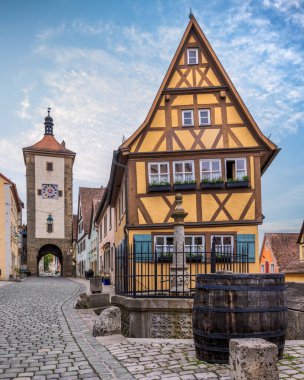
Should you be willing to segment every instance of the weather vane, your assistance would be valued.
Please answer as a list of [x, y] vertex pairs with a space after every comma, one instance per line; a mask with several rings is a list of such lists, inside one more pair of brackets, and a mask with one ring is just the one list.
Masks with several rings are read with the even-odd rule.
[[49, 107], [47, 108], [48, 116], [50, 116], [50, 114], [51, 108]]

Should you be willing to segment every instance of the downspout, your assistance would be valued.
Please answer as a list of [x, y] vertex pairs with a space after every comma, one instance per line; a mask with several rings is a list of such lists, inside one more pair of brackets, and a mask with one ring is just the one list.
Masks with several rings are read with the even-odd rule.
[[117, 162], [118, 161], [114, 160], [114, 165], [125, 169], [126, 174], [125, 179], [125, 195], [126, 203], [125, 201], [126, 211], [126, 223], [124, 227], [124, 232], [127, 239], [126, 243], [126, 247], [129, 247], [129, 235], [127, 227], [129, 223], [128, 203], [128, 184], [129, 180], [128, 173], [128, 166]]

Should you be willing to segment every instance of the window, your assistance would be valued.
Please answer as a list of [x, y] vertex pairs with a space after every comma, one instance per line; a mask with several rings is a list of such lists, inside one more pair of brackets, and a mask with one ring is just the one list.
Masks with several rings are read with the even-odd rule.
[[158, 253], [168, 253], [173, 252], [173, 236], [155, 236], [154, 242], [155, 248], [155, 252]]
[[270, 268], [270, 272], [273, 273], [275, 272], [275, 268], [274, 263], [271, 263]]
[[232, 254], [233, 252], [233, 236], [217, 235], [211, 237], [211, 243], [214, 243], [214, 248], [216, 253], [227, 253]]
[[169, 163], [163, 162], [161, 163], [149, 163], [149, 182], [150, 184], [163, 183], [168, 183], [170, 182], [169, 171]]
[[209, 125], [211, 124], [210, 109], [200, 109], [199, 112], [199, 124], [200, 126]]
[[63, 191], [61, 190], [58, 191], [58, 196], [61, 197], [63, 196]]
[[102, 222], [99, 227], [99, 241], [102, 241]]
[[110, 206], [109, 211], [109, 231], [112, 227], [112, 210]]
[[222, 177], [221, 170], [221, 161], [218, 159], [213, 159], [209, 160], [202, 160], [200, 161], [201, 171], [201, 180], [215, 180]]
[[174, 173], [174, 181], [175, 183], [180, 182], [190, 182], [194, 180], [194, 162], [192, 161], [185, 161], [183, 162], [175, 162], [173, 163]]
[[205, 242], [204, 240], [204, 236], [186, 236], [185, 239], [185, 252], [199, 253], [203, 253], [204, 251]]
[[107, 232], [107, 213], [106, 213], [103, 220], [104, 230], [104, 236], [106, 236]]
[[193, 110], [182, 110], [182, 125], [185, 126], [194, 126]]
[[37, 190], [37, 195], [40, 196], [42, 195], [42, 190], [40, 189]]
[[246, 159], [244, 158], [241, 158], [237, 159], [227, 159], [226, 162], [226, 177], [228, 181], [230, 179], [235, 180], [242, 180], [244, 176], [247, 176]]
[[49, 171], [53, 171], [53, 162], [46, 162], [46, 170]]
[[265, 273], [265, 266], [263, 263], [261, 266], [261, 273]]
[[52, 233], [53, 231], [53, 224], [47, 224], [47, 231], [48, 233]]
[[193, 49], [188, 49], [187, 52], [187, 60], [188, 64], [192, 65], [193, 64], [198, 64], [198, 49], [196, 48], [191, 48]]

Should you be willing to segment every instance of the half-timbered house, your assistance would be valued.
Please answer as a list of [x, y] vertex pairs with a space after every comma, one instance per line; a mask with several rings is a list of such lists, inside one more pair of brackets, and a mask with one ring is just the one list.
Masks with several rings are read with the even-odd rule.
[[185, 220], [185, 250], [189, 251], [193, 247], [202, 252], [210, 252], [212, 247], [218, 250], [233, 252], [240, 250], [246, 241], [248, 248], [249, 272], [259, 272], [258, 226], [262, 223], [261, 192], [261, 177], [279, 151], [278, 147], [264, 136], [245, 105], [197, 22], [192, 16], [144, 123], [121, 145], [114, 155], [109, 186], [111, 206], [115, 207], [115, 242], [118, 253], [126, 247], [133, 245], [136, 254], [137, 242], [147, 242], [145, 249], [157, 259], [157, 252], [170, 252], [173, 248], [173, 222], [171, 214], [175, 206], [175, 195], [179, 192], [183, 194], [183, 207], [188, 214]]

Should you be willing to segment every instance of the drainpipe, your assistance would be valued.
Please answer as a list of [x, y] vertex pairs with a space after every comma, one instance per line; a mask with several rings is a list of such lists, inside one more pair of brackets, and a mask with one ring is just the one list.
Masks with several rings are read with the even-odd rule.
[[129, 181], [128, 170], [128, 166], [117, 162], [118, 161], [114, 160], [114, 165], [125, 169], [126, 176], [125, 177], [125, 193], [126, 205], [125, 203], [126, 211], [126, 223], [124, 227], [124, 231], [125, 235], [127, 237], [127, 241], [126, 245], [128, 249], [129, 243], [129, 235], [127, 227], [129, 223], [128, 203], [128, 185]]

